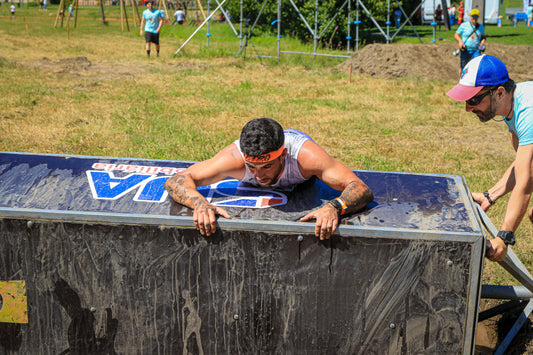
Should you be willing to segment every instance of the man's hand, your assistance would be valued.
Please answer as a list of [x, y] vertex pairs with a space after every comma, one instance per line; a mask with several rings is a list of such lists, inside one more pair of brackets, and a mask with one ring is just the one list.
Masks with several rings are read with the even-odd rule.
[[475, 202], [479, 204], [484, 211], [487, 211], [491, 206], [491, 205], [487, 198], [481, 193], [472, 193], [472, 196]]
[[227, 211], [219, 207], [216, 207], [204, 200], [198, 200], [193, 215], [193, 220], [196, 228], [202, 235], [209, 236], [215, 233], [217, 227], [216, 222], [216, 215], [220, 215], [226, 218], [230, 219], [231, 217]]
[[315, 230], [315, 235], [322, 240], [329, 239], [332, 234], [336, 231], [338, 224], [339, 219], [338, 212], [331, 204], [327, 203], [326, 205], [319, 209], [311, 212], [305, 216], [300, 219], [300, 221], [308, 221], [312, 219], [316, 219]]
[[485, 256], [491, 261], [497, 262], [502, 261], [505, 259], [507, 252], [507, 246], [501, 238], [497, 237], [490, 240], [489, 239], [489, 243]]

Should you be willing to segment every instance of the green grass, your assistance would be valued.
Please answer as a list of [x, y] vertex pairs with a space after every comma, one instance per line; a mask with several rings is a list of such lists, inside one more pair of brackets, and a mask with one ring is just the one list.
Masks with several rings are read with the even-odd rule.
[[[68, 33], [74, 37], [79, 35], [105, 33], [111, 31], [121, 31], [123, 36], [128, 37], [138, 36], [138, 28], [133, 20], [133, 10], [131, 6], [127, 7], [129, 30], [124, 22], [124, 33], [120, 19], [120, 8], [116, 6], [105, 6], [106, 25], [102, 24], [99, 6], [79, 6], [77, 25], [75, 29], [73, 20], [68, 21]], [[210, 27], [209, 49], [207, 46], [206, 25], [195, 35], [195, 42], [200, 42], [204, 44], [198, 51], [192, 51], [186, 46], [183, 50], [183, 54], [200, 58], [236, 55], [239, 50], [240, 41], [229, 25], [212, 21]], [[43, 11], [36, 7], [21, 7], [16, 10], [17, 19], [29, 26], [22, 32], [20, 27], [16, 27], [7, 33], [13, 35], [31, 32], [36, 21], [43, 21], [53, 26], [38, 26], [40, 30], [51, 36], [61, 34], [67, 31], [67, 20], [58, 22], [58, 28], [53, 27], [58, 11], [58, 5], [48, 5], [48, 11]], [[503, 26], [487, 25], [486, 29], [490, 42], [506, 44], [525, 45], [531, 45], [533, 37], [532, 30], [521, 23], [516, 27], [504, 16]], [[277, 40], [275, 33], [267, 34], [257, 32], [241, 55], [252, 56], [256, 54], [271, 56], [277, 56]], [[164, 26], [161, 32], [161, 37], [176, 44], [175, 51], [194, 33], [198, 26]], [[312, 42], [304, 43], [285, 35], [281, 40], [281, 49], [285, 51], [306, 52], [312, 52]], [[412, 28], [407, 25], [402, 30], [394, 39], [394, 43], [421, 43]], [[361, 41], [360, 48], [364, 46], [367, 37], [371, 37], [376, 42], [386, 42], [377, 28], [361, 28], [359, 37]], [[431, 26], [414, 26], [423, 43], [430, 43], [433, 39], [433, 30]], [[437, 30], [435, 35], [438, 42], [455, 42], [453, 36], [456, 25], [451, 31]], [[334, 50], [319, 48], [319, 53], [339, 55], [347, 55], [346, 50]], [[338, 60], [319, 57], [314, 60], [320, 65], [329, 65]], [[0, 6], [0, 18], [9, 19], [8, 5]], [[301, 63], [304, 56], [286, 55], [288, 61]], [[518, 0], [508, 1], [514, 7], [519, 7]], [[239, 33], [239, 23], [234, 23], [235, 30]], [[391, 26], [390, 35], [394, 34], [397, 30]], [[506, 6], [502, 5], [500, 13], [504, 14]], [[137, 11], [141, 14], [145, 7], [140, 6]], [[355, 43], [352, 39], [351, 50], [355, 50]], [[190, 17], [200, 16], [191, 14]], [[382, 24], [384, 31], [386, 26]], [[353, 32], [352, 37], [356, 38]]]
[[[408, 78], [390, 80], [354, 75], [348, 84], [346, 75], [331, 70], [342, 58], [283, 55], [280, 61], [265, 59], [260, 63], [254, 54], [276, 55], [276, 36], [258, 35], [246, 49], [246, 56], [234, 57], [239, 48], [239, 41], [227, 25], [215, 23], [209, 27], [213, 35], [207, 48], [204, 28], [197, 34], [177, 57], [172, 55], [197, 27], [191, 26], [163, 26], [161, 57], [147, 60], [139, 30], [130, 21], [130, 31], [122, 31], [118, 7], [106, 7], [107, 25], [102, 24], [98, 7], [81, 8], [77, 26], [53, 27], [58, 6], [51, 6], [47, 12], [34, 8], [17, 8], [17, 19], [11, 20], [3, 3], [0, 13], [0, 58], [0, 116], [0, 150], [186, 160], [204, 160], [234, 140], [244, 123], [254, 117], [270, 116], [279, 120], [284, 126], [297, 128], [310, 134], [335, 157], [354, 169], [453, 174], [463, 175], [472, 191], [483, 191], [496, 182], [514, 157], [504, 125], [496, 122], [482, 124], [461, 105], [447, 98], [444, 91], [455, 83]], [[533, 34], [522, 24], [515, 28], [507, 21], [503, 27], [488, 26], [489, 41], [507, 44], [531, 44]], [[525, 254], [523, 261], [532, 270], [533, 236], [533, 227], [525, 220], [519, 228], [519, 252]], [[68, 66], [59, 61], [81, 56], [88, 57], [92, 68], [54, 71]], [[290, 37], [283, 37], [282, 49], [311, 52], [313, 43], [302, 43]], [[483, 276], [488, 280], [511, 282], [508, 276], [489, 263]], [[497, 225], [502, 220], [506, 204], [505, 197], [491, 209], [490, 216]], [[431, 26], [416, 26], [425, 43], [430, 43], [433, 33]], [[440, 42], [453, 42], [453, 31], [437, 31]], [[415, 37], [398, 37], [394, 43], [419, 42]], [[320, 49], [323, 53], [341, 54], [345, 52]], [[408, 27], [402, 35], [410, 35]]]

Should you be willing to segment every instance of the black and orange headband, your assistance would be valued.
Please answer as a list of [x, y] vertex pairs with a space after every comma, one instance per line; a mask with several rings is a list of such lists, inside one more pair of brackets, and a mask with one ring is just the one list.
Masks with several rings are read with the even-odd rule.
[[284, 150], [284, 145], [282, 145], [279, 149], [272, 152], [260, 155], [255, 157], [247, 154], [243, 153], [244, 158], [247, 162], [256, 163], [264, 163], [269, 162], [276, 159], [281, 156]]

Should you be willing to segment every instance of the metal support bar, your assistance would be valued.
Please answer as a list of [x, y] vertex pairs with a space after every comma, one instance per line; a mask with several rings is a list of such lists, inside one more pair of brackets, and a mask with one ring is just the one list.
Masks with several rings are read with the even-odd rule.
[[302, 14], [297, 6], [293, 1], [294, 0], [289, 0], [292, 5], [297, 12], [297, 13], [304, 23], [308, 29], [311, 34], [312, 34], [315, 39], [316, 35], [316, 34], [310, 26], [303, 15]]
[[[182, 45], [174, 54], [175, 55], [177, 55], [181, 50], [196, 34], [206, 23], [210, 20], [211, 16], [208, 16], [202, 23], [193, 33]], [[213, 13], [217, 11], [227, 0], [223, 0], [213, 12]]]
[[418, 11], [422, 4], [422, 1], [412, 12], [408, 17], [403, 8], [398, 0], [396, 0], [396, 2], [402, 13], [406, 18], [406, 19], [397, 31], [392, 35], [391, 39], [394, 39], [399, 32], [403, 29], [407, 23], [408, 22], [413, 30], [418, 39], [419, 39], [420, 43], [424, 43], [423, 42], [415, 28], [411, 21], [411, 17]]
[[495, 316], [518, 308], [524, 309], [525, 301], [516, 300], [512, 300], [505, 303], [499, 305], [492, 308], [479, 313], [478, 321], [483, 321], [491, 318]]
[[228, 23], [232, 29], [236, 37], [240, 38], [239, 35], [239, 34], [234, 27], [234, 26], [230, 19], [226, 16], [226, 12], [224, 8], [222, 6], [218, 0], [216, 0], [216, 2], [219, 6], [220, 5], [221, 10], [224, 16], [224, 18]]
[[361, 0], [358, 0], [358, 2], [363, 9], [367, 14], [375, 25], [383, 35], [386, 39], [388, 42], [389, 38], [386, 33], [385, 33], [381, 27], [376, 21], [369, 11], [362, 2]]
[[294, 54], [307, 55], [316, 56], [331, 57], [346, 58], [350, 58], [350, 56], [348, 55], [337, 55], [318, 53], [308, 53], [304, 52], [288, 51], [280, 51], [280, 53], [289, 54]]
[[[252, 43], [251, 40], [252, 33], [259, 20], [260, 17], [266, 5], [268, 0], [264, 0], [260, 10], [252, 26], [248, 29], [248, 33], [246, 34], [245, 39], [244, 41], [241, 41], [241, 44], [235, 58], [237, 58], [243, 50], [247, 47], [248, 43], [248, 42]], [[279, 41], [279, 24], [278, 26], [278, 43]], [[261, 57], [256, 53], [259, 58]]]
[[518, 318], [509, 332], [501, 343], [497, 350], [494, 353], [494, 355], [503, 355], [505, 351], [510, 344], [513, 339], [521, 328], [533, 310], [533, 300], [530, 300]]
[[[527, 269], [520, 261], [516, 255], [509, 246], [506, 257], [503, 261], [499, 262], [500, 265], [514, 277], [526, 287], [529, 291], [533, 292], [533, 278]], [[476, 204], [478, 211], [480, 217], [487, 230], [493, 237], [497, 237], [498, 230], [480, 206]]]
[[318, 38], [321, 38], [325, 32], [331, 25], [332, 23], [344, 8], [348, 2], [348, 0], [346, 0], [338, 9], [334, 16], [331, 19], [328, 23], [322, 30], [318, 36]]
[[[509, 246], [505, 259], [498, 263], [517, 280], [523, 284], [528, 291], [533, 292], [533, 278], [527, 269], [520, 261], [511, 248]], [[533, 299], [530, 299], [528, 303], [518, 318], [513, 326], [499, 346], [494, 355], [502, 355], [523, 325], [533, 310]], [[487, 231], [491, 234], [494, 239], [497, 236], [498, 230], [480, 206], [476, 204], [479, 215]], [[514, 292], [524, 293], [523, 290], [513, 289]]]
[[482, 285], [481, 294], [481, 298], [488, 299], [499, 299], [522, 300], [529, 300], [533, 298], [533, 293], [523, 286], [512, 286], [490, 285]]

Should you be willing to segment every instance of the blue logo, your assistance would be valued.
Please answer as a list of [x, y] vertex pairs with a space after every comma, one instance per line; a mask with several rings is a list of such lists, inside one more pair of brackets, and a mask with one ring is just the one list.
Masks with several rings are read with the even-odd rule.
[[[133, 173], [123, 177], [116, 177], [112, 171], [101, 171], [91, 170], [86, 172], [93, 198], [100, 200], [116, 200], [122, 198], [130, 192], [135, 191], [133, 201], [142, 202], [162, 203], [168, 198], [168, 194], [164, 188], [164, 184], [170, 176], [159, 176], [151, 174], [139, 173]], [[228, 179], [206, 186], [199, 187], [198, 190], [208, 201], [214, 205], [224, 207], [236, 207], [263, 208], [283, 205], [287, 203], [287, 196], [281, 192], [253, 187], [234, 179]]]
[[464, 79], [463, 78], [468, 72], [468, 67], [467, 67], [462, 70], [460, 79]]
[[287, 197], [285, 194], [271, 190], [256, 188], [234, 179], [228, 179], [207, 186], [199, 187], [198, 190], [211, 204], [218, 206], [258, 208], [263, 208], [283, 205], [287, 203]]

